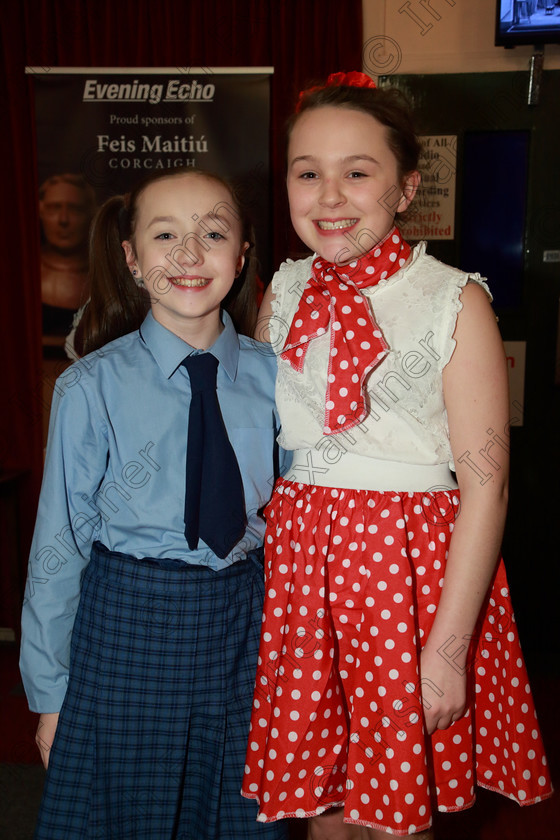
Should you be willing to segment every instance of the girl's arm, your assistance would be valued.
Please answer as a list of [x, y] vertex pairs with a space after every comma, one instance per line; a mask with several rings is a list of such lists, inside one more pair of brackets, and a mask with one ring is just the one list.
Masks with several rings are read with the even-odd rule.
[[272, 302], [275, 296], [272, 291], [272, 284], [269, 284], [266, 289], [263, 298], [259, 311], [254, 336], [258, 341], [270, 343], [271, 339], [269, 329], [269, 325], [272, 314]]
[[[491, 440], [496, 433], [505, 444], [508, 440], [509, 407], [507, 374], [503, 345], [488, 298], [480, 286], [472, 283], [466, 286], [461, 297], [463, 308], [459, 314], [455, 332], [456, 348], [443, 373], [443, 389], [449, 424], [451, 444], [461, 496], [460, 512], [454, 524], [442, 593], [433, 626], [421, 655], [421, 678], [435, 684], [443, 694], [440, 698], [431, 688], [425, 691], [424, 715], [428, 732], [446, 728], [464, 712], [466, 700], [468, 641], [473, 632], [497, 563], [507, 510], [508, 448]], [[491, 456], [491, 463], [481, 457], [480, 450]]]
[[[107, 466], [107, 436], [106, 423], [82, 383], [86, 369], [78, 363], [66, 371], [57, 381], [53, 396], [46, 461], [33, 540], [30, 555], [22, 618], [22, 637], [20, 655], [20, 670], [31, 710], [40, 713], [56, 713], [60, 710], [66, 691], [70, 642], [74, 620], [80, 596], [81, 573], [89, 561], [91, 546], [99, 533], [100, 519], [94, 500]], [[38, 737], [46, 741], [39, 730]]]

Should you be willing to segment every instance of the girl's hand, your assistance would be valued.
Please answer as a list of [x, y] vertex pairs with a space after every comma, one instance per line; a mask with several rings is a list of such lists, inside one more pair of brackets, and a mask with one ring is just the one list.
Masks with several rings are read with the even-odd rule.
[[421, 667], [421, 692], [426, 731], [430, 735], [437, 729], [446, 729], [464, 714], [466, 703], [466, 672], [460, 673], [435, 650], [431, 649], [428, 642], [421, 655], [420, 663]]
[[40, 752], [44, 767], [47, 769], [49, 761], [50, 752], [58, 723], [59, 713], [43, 713], [40, 716], [35, 738], [35, 740]]

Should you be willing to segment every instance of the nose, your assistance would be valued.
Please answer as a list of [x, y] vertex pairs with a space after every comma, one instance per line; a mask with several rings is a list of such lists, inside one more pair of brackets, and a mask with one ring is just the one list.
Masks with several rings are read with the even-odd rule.
[[323, 181], [319, 201], [320, 205], [325, 207], [332, 208], [337, 207], [345, 203], [346, 200], [338, 179], [328, 178]]
[[185, 246], [186, 248], [186, 257], [188, 265], [193, 266], [202, 265], [205, 260], [205, 253], [209, 250], [209, 246], [197, 235], [195, 234], [189, 238]]
[[64, 204], [62, 204], [59, 209], [58, 214], [58, 222], [60, 225], [67, 226], [70, 220], [70, 212], [68, 206]]
[[171, 252], [168, 259], [172, 262], [174, 262], [182, 268], [191, 268], [195, 266], [201, 266], [204, 262], [206, 253], [211, 247], [198, 235], [193, 233], [187, 235], [180, 244], [175, 247]]

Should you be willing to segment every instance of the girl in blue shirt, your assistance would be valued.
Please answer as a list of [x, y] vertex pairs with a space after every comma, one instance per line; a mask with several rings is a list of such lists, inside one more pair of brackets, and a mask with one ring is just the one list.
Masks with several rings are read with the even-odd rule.
[[[243, 332], [251, 333], [254, 290], [249, 227], [230, 187], [217, 177], [199, 171], [162, 172], [141, 184], [127, 197], [110, 199], [98, 214], [92, 235], [92, 296], [80, 341], [87, 354], [64, 372], [55, 385], [44, 477], [30, 559], [22, 623], [21, 671], [31, 710], [41, 714], [36, 739], [48, 771], [35, 838], [135, 838], [282, 838], [286, 829], [256, 823], [256, 806], [240, 795], [258, 644], [263, 592], [262, 547], [264, 524], [259, 511], [268, 500], [274, 479], [277, 417], [274, 405], [275, 360], [263, 346], [237, 333], [225, 304]], [[184, 359], [205, 353], [217, 358], [217, 394], [222, 418], [241, 473], [245, 523], [224, 548], [211, 548], [200, 535], [185, 537], [185, 477], [191, 385]], [[220, 499], [210, 542], [230, 507], [231, 498]]]

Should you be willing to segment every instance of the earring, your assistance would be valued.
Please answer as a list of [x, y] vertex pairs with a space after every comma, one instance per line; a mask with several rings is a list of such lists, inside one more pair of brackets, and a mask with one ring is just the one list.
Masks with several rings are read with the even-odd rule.
[[135, 282], [138, 287], [140, 288], [144, 287], [143, 277], [139, 276], [137, 270], [132, 270], [132, 274]]

